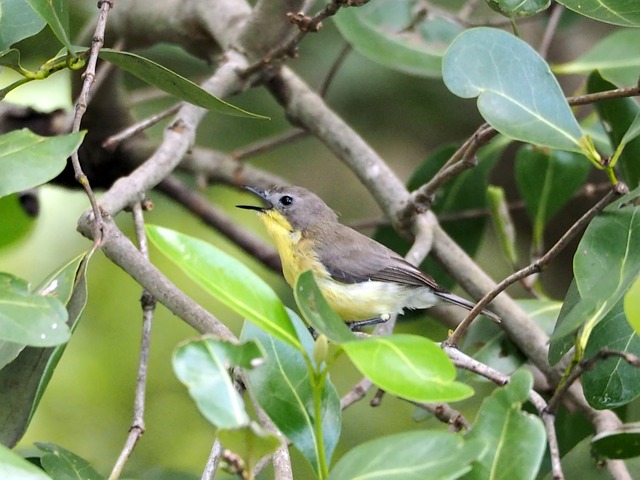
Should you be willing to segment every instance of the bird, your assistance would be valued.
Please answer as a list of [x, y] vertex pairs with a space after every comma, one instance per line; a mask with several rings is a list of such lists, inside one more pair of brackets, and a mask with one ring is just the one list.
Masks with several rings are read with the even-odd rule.
[[[426, 309], [444, 301], [471, 310], [475, 304], [442, 288], [433, 278], [416, 267], [397, 253], [373, 239], [339, 222], [338, 215], [316, 194], [300, 186], [277, 186], [264, 190], [251, 186], [242, 187], [260, 198], [262, 205], [237, 205], [238, 208], [256, 211], [275, 245], [281, 260], [285, 281], [293, 288], [299, 275], [310, 270], [321, 292], [334, 311], [353, 329], [386, 321], [394, 314], [403, 314], [405, 309]], [[487, 310], [482, 310], [483, 314], [498, 322], [500, 317]]]

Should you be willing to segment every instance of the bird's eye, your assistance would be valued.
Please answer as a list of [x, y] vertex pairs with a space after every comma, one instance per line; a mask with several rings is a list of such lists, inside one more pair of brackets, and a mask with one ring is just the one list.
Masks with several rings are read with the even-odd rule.
[[291, 205], [293, 203], [293, 199], [291, 196], [285, 195], [280, 198], [279, 201], [282, 205], [287, 206]]

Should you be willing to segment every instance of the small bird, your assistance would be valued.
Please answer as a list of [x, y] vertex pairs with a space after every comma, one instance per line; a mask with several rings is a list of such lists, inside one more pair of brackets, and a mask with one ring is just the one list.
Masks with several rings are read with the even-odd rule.
[[[250, 186], [243, 187], [260, 197], [265, 205], [238, 205], [238, 208], [255, 210], [274, 242], [279, 254], [285, 279], [290, 286], [294, 286], [298, 276], [311, 269], [318, 287], [330, 305], [352, 328], [387, 321], [392, 314], [402, 314], [405, 309], [423, 309], [428, 308], [443, 300], [470, 310], [475, 306], [472, 302], [448, 292], [438, 285], [432, 277], [424, 273], [392, 250], [372, 239], [340, 223], [336, 214], [322, 199], [312, 192], [297, 186], [277, 186], [264, 191]], [[482, 313], [495, 320], [500, 319], [493, 313], [483, 309]]]

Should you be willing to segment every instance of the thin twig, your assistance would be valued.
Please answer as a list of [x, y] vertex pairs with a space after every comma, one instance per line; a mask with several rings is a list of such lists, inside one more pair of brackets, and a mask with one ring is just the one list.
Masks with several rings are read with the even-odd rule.
[[256, 155], [261, 154], [272, 149], [276, 148], [308, 135], [306, 131], [299, 129], [294, 129], [269, 138], [265, 140], [261, 140], [245, 147], [241, 149], [238, 149], [230, 153], [231, 157], [237, 160], [244, 160]]
[[371, 381], [366, 378], [362, 378], [359, 382], [352, 387], [341, 399], [340, 406], [341, 404], [341, 410], [345, 410], [355, 403], [363, 399], [366, 395], [373, 385]]
[[338, 56], [331, 66], [331, 67], [322, 81], [318, 89], [318, 93], [322, 98], [326, 97], [327, 92], [338, 71], [343, 64], [347, 56], [351, 52], [352, 48], [350, 44], [346, 44], [339, 53]]
[[[134, 410], [132, 423], [128, 437], [108, 480], [114, 480], [119, 478], [138, 441], [145, 432], [144, 418], [148, 364], [152, 323], [156, 305], [156, 299], [144, 289], [141, 298], [141, 304], [143, 312], [142, 332], [141, 336], [139, 364], [136, 383], [134, 403]], [[143, 207], [139, 201], [133, 207], [134, 226], [140, 252], [148, 259], [149, 255], [147, 241], [144, 228]]]
[[200, 480], [213, 480], [217, 470], [222, 452], [222, 448], [221, 444], [217, 438], [214, 441], [211, 451]]
[[102, 146], [105, 150], [114, 151], [121, 142], [145, 130], [158, 123], [162, 120], [172, 115], [178, 111], [181, 106], [181, 102], [170, 107], [163, 111], [148, 117], [109, 137], [103, 141]]
[[533, 263], [509, 276], [501, 282], [492, 290], [483, 297], [467, 315], [461, 323], [447, 340], [448, 344], [457, 345], [463, 335], [476, 317], [495, 297], [509, 286], [518, 281], [534, 273], [538, 273], [544, 270], [550, 262], [555, 257], [567, 246], [571, 239], [577, 235], [598, 213], [608, 205], [615, 196], [624, 195], [628, 190], [624, 184], [620, 183], [611, 188], [609, 192], [568, 229], [562, 237], [546, 253]]
[[593, 356], [588, 359], [584, 359], [576, 363], [567, 377], [553, 394], [548, 403], [547, 410], [552, 413], [555, 412], [564, 394], [573, 383], [585, 372], [592, 369], [598, 361], [605, 360], [611, 357], [618, 357], [622, 359], [630, 365], [636, 367], [640, 367], [640, 358], [630, 353], [603, 348], [597, 352]]
[[564, 6], [560, 4], [554, 4], [554, 5], [541, 41], [538, 52], [542, 58], [547, 58], [551, 43], [557, 30], [557, 27], [564, 11]]
[[621, 88], [600, 92], [578, 96], [568, 97], [567, 100], [570, 106], [576, 106], [590, 104], [597, 102], [611, 99], [631, 97], [640, 95], [640, 84], [632, 87]]
[[288, 56], [295, 56], [295, 51], [298, 45], [307, 34], [311, 32], [316, 32], [320, 30], [323, 21], [332, 16], [342, 7], [353, 6], [361, 6], [370, 0], [333, 0], [312, 17], [301, 14], [290, 13], [288, 16], [289, 20], [300, 28], [295, 34], [281, 45], [270, 52], [261, 60], [249, 66], [242, 72], [242, 76], [245, 78], [257, 72], [270, 65], [275, 61], [279, 60]]
[[[87, 109], [90, 96], [90, 92], [96, 77], [96, 67], [99, 50], [104, 44], [104, 36], [107, 18], [109, 12], [113, 7], [115, 0], [99, 0], [98, 7], [100, 11], [91, 46], [90, 53], [85, 71], [83, 74], [83, 83], [82, 88], [75, 105], [75, 112], [71, 132], [79, 132], [81, 124], [82, 118]], [[85, 191], [90, 202], [94, 217], [94, 221], [92, 226], [93, 232], [93, 241], [99, 246], [102, 240], [102, 215], [95, 196], [89, 182], [88, 178], [84, 173], [81, 166], [77, 150], [71, 155], [71, 160], [76, 180], [81, 184]]]
[[548, 410], [548, 406], [543, 397], [535, 391], [532, 390], [529, 394], [529, 399], [536, 408], [542, 421], [546, 431], [551, 463], [551, 471], [553, 480], [562, 480], [565, 478], [562, 468], [560, 452], [557, 437], [555, 426], [555, 415]]

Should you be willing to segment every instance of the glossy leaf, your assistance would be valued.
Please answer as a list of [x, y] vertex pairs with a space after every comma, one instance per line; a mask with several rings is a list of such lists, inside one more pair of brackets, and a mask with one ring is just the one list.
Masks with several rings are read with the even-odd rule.
[[415, 22], [415, 3], [408, 0], [402, 0], [395, 2], [373, 2], [358, 8], [342, 9], [334, 18], [339, 31], [348, 43], [359, 53], [369, 59], [388, 68], [418, 76], [440, 78], [442, 57], [448, 44], [462, 31], [462, 27], [448, 19], [435, 15], [431, 15], [411, 28], [406, 28]]
[[603, 457], [617, 459], [623, 459], [640, 456], [640, 423], [626, 424], [619, 427], [613, 431], [602, 432], [595, 435], [592, 440], [591, 444], [594, 452]]
[[503, 188], [494, 186], [489, 186], [487, 190], [487, 197], [492, 221], [498, 242], [503, 255], [507, 261], [511, 266], [515, 266], [517, 262], [517, 256], [515, 242], [515, 230], [511, 216], [508, 209], [505, 193]]
[[255, 342], [250, 342], [240, 345], [236, 345], [211, 337], [207, 337], [189, 341], [179, 346], [174, 353], [172, 361], [174, 371], [181, 382], [188, 387], [191, 396], [205, 418], [216, 427], [223, 429], [241, 428], [249, 425], [249, 418], [245, 409], [243, 399], [235, 388], [234, 382], [229, 373], [229, 369], [235, 366], [240, 366], [244, 368], [251, 368], [264, 362], [264, 354], [260, 346]]
[[42, 347], [54, 346], [68, 341], [70, 333], [66, 325], [67, 313], [62, 302], [50, 295], [22, 290], [17, 290], [14, 286], [15, 277], [5, 274], [0, 280], [0, 340], [27, 345]]
[[0, 3], [0, 51], [6, 50], [14, 44], [21, 40], [36, 34], [43, 29], [46, 23], [32, 8], [28, 6], [24, 0], [2, 0]]
[[[301, 352], [287, 344], [274, 338], [252, 324], [246, 323], [241, 336], [242, 340], [254, 339], [259, 341], [265, 349], [267, 356], [266, 364], [248, 372], [249, 386], [252, 394], [278, 428], [304, 456], [318, 473], [318, 441], [314, 427], [314, 414], [313, 391], [308, 366]], [[341, 421], [340, 401], [335, 388], [327, 378], [322, 396], [322, 425], [326, 457], [329, 462], [334, 452], [340, 435]], [[290, 312], [295, 325], [303, 342], [307, 357], [312, 358], [313, 341], [302, 321]]]
[[146, 228], [150, 241], [200, 286], [220, 301], [259, 326], [272, 335], [300, 349], [300, 344], [296, 332], [282, 303], [273, 290], [259, 277], [241, 262], [210, 244], [201, 240], [161, 227], [148, 225]]
[[[630, 365], [619, 356], [597, 361], [594, 367], [583, 374], [582, 381], [585, 396], [590, 405], [597, 409], [611, 409], [628, 403], [640, 395], [640, 370], [636, 367]], [[629, 326], [623, 310], [623, 302], [619, 301], [617, 305], [596, 325], [585, 348], [584, 358], [588, 359], [604, 348], [640, 356], [640, 339], [635, 331]]]
[[482, 441], [465, 441], [462, 436], [451, 432], [431, 431], [413, 431], [387, 436], [366, 442], [350, 450], [335, 466], [330, 473], [329, 480], [357, 479], [412, 480], [435, 479], [441, 480], [456, 479], [470, 470], [470, 465], [483, 453], [484, 445]]
[[4, 480], [52, 480], [47, 474], [32, 463], [16, 454], [16, 453], [0, 443], [0, 472]]
[[69, 24], [68, 1], [64, 0], [26, 0], [33, 10], [44, 19], [60, 42], [68, 49], [72, 51], [72, 46], [69, 37]]
[[[637, 102], [628, 98], [614, 99], [596, 102], [594, 105], [604, 125], [610, 140], [614, 148], [624, 143], [624, 147], [616, 164], [622, 171], [626, 183], [632, 189], [640, 185], [640, 164], [637, 160], [640, 155], [640, 138], [630, 138], [629, 132], [633, 133], [640, 113], [640, 108]], [[597, 71], [589, 76], [587, 83], [587, 93], [594, 93], [614, 89], [615, 85], [604, 79]]]
[[[0, 443], [12, 446], [22, 437], [35, 411], [53, 373], [66, 347], [66, 343], [54, 348], [45, 348], [27, 347], [21, 350], [18, 356], [0, 371]], [[55, 295], [65, 304], [68, 315], [68, 325], [72, 332], [87, 302], [86, 273], [88, 259], [83, 254], [62, 267], [38, 287], [38, 293], [46, 290]], [[74, 282], [73, 292], [69, 295], [67, 284], [69, 280]]]
[[266, 455], [272, 454], [281, 444], [281, 442], [277, 435], [262, 428], [253, 421], [248, 426], [236, 429], [226, 429], [217, 431], [217, 436], [224, 447], [229, 449], [243, 460], [247, 471], [252, 471], [259, 460]]
[[235, 116], [263, 119], [269, 118], [249, 112], [232, 105], [214, 96], [196, 84], [161, 65], [138, 55], [128, 52], [124, 52], [107, 48], [102, 48], [99, 53], [100, 58], [111, 63], [151, 85], [182, 100], [215, 112]]
[[471, 472], [463, 478], [467, 479], [516, 479], [523, 480], [536, 478], [546, 446], [546, 435], [542, 422], [538, 417], [522, 411], [522, 405], [527, 399], [533, 384], [533, 378], [527, 370], [519, 370], [511, 376], [509, 384], [495, 390], [493, 394], [484, 400], [477, 415], [473, 429], [465, 438], [484, 441], [487, 445], [484, 455], [474, 464]]
[[558, 3], [579, 14], [599, 21], [616, 25], [630, 27], [636, 27], [640, 26], [640, 11], [635, 0], [558, 0]]
[[36, 443], [36, 446], [45, 453], [40, 459], [40, 463], [48, 474], [55, 479], [71, 479], [94, 480], [102, 480], [105, 478], [97, 473], [87, 461], [72, 452], [52, 443]]
[[585, 181], [591, 169], [589, 162], [582, 155], [555, 150], [550, 152], [528, 146], [520, 149], [516, 157], [515, 170], [516, 184], [533, 224], [534, 245], [541, 251], [543, 244], [543, 232], [550, 219], [568, 202]]
[[494, 10], [511, 19], [515, 19], [521, 17], [531, 16], [541, 12], [548, 8], [550, 4], [550, 0], [487, 0], [488, 5]]
[[50, 137], [43, 137], [24, 129], [10, 132], [0, 136], [0, 197], [40, 185], [56, 177], [65, 167], [67, 159], [80, 145], [84, 136], [84, 132]]
[[478, 97], [478, 109], [487, 122], [503, 134], [517, 140], [558, 149], [581, 152], [580, 140], [583, 134], [567, 103], [558, 83], [551, 73], [547, 64], [532, 47], [516, 37], [504, 31], [488, 28], [476, 28], [465, 31], [451, 44], [443, 60], [443, 79], [447, 87], [455, 94], [464, 98]]
[[380, 388], [391, 394], [410, 400], [421, 402], [446, 402], [462, 400], [474, 394], [472, 388], [466, 385], [455, 381], [456, 373], [455, 368], [448, 357], [437, 344], [423, 337], [406, 334], [395, 334], [389, 336], [369, 338], [343, 343], [342, 347], [358, 370]]
[[345, 324], [338, 314], [333, 311], [319, 289], [310, 270], [300, 275], [296, 281], [294, 292], [296, 302], [305, 320], [319, 333], [324, 335], [333, 342], [338, 344], [355, 339], [355, 335], [351, 331]]
[[640, 334], [640, 277], [638, 277], [627, 293], [624, 298], [624, 311], [627, 321], [636, 333]]

